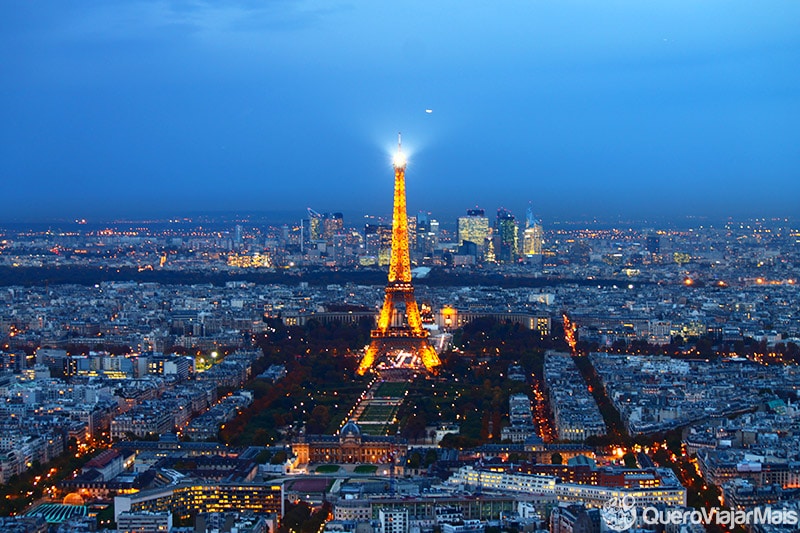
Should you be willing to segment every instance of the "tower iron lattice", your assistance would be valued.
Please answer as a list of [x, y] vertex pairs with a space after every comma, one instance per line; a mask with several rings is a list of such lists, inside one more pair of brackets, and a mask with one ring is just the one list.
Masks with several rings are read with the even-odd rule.
[[[384, 354], [401, 351], [407, 351], [417, 356], [428, 371], [434, 372], [441, 363], [435, 350], [428, 340], [428, 331], [423, 327], [418, 306], [415, 300], [411, 276], [405, 178], [406, 158], [402, 151], [401, 139], [398, 134], [398, 150], [393, 163], [395, 174], [391, 253], [389, 270], [384, 302], [379, 315], [376, 329], [371, 331], [371, 341], [359, 366], [358, 373], [363, 374], [374, 365], [377, 357]], [[405, 322], [401, 325], [392, 325], [392, 319], [401, 302], [405, 308]]]

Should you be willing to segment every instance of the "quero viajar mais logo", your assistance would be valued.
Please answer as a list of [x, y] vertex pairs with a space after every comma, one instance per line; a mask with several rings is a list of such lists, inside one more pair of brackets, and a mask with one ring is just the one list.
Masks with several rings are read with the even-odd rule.
[[625, 496], [613, 497], [604, 504], [600, 512], [603, 520], [609, 529], [620, 532], [630, 528], [636, 523], [636, 516], [635, 497], [626, 494]]
[[[729, 527], [761, 524], [797, 526], [800, 522], [800, 512], [793, 509], [775, 509], [769, 506], [745, 510], [720, 509], [716, 507], [704, 509], [659, 508], [652, 506], [647, 506], [639, 510], [639, 516], [643, 524], [648, 526], [657, 525], [679, 525], [696, 524], [705, 525], [714, 524]], [[625, 531], [633, 527], [637, 520], [636, 499], [632, 496], [626, 495], [612, 498], [605, 503], [600, 511], [601, 517], [609, 529], [619, 532]]]

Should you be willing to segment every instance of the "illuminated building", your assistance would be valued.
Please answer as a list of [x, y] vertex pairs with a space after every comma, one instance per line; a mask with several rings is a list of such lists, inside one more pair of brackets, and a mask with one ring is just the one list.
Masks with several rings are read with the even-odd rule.
[[308, 215], [309, 241], [332, 240], [334, 236], [343, 233], [344, 228], [343, 219], [343, 215], [341, 212], [329, 213], [320, 213], [310, 208], [307, 208]]
[[132, 410], [124, 414], [116, 416], [111, 422], [111, 426], [110, 430], [112, 439], [117, 440], [127, 438], [129, 434], [139, 437], [145, 437], [152, 434], [157, 435], [167, 433], [173, 429], [173, 415], [169, 412], [163, 409], [156, 409], [143, 405], [138, 408]]
[[20, 352], [0, 353], [0, 371], [6, 370], [13, 373], [21, 373], [26, 370], [27, 358], [24, 352], [18, 351]]
[[[434, 349], [428, 341], [428, 331], [423, 328], [418, 306], [414, 298], [414, 291], [411, 281], [409, 242], [407, 218], [405, 178], [406, 159], [398, 143], [398, 151], [394, 159], [395, 176], [391, 254], [387, 285], [385, 289], [385, 300], [378, 319], [377, 328], [371, 331], [371, 342], [358, 369], [359, 374], [363, 374], [374, 365], [377, 356], [394, 352], [409, 351], [419, 357], [426, 369], [430, 371], [439, 365], [440, 361]], [[405, 321], [393, 319], [400, 303], [405, 304]]]
[[486, 241], [489, 237], [490, 232], [489, 227], [489, 219], [485, 215], [484, 210], [476, 208], [467, 210], [467, 216], [458, 218], [458, 241], [459, 247], [466, 242], [474, 243], [478, 250], [478, 253], [482, 255]]
[[512, 262], [516, 260], [518, 255], [518, 225], [513, 214], [502, 208], [497, 210], [497, 216], [495, 226], [495, 253], [497, 261], [506, 262]]
[[[55, 530], [57, 524], [62, 524], [69, 521], [74, 524], [81, 521], [89, 515], [88, 508], [84, 505], [59, 504], [55, 503], [43, 503], [26, 512], [25, 516], [9, 518], [0, 517], [0, 531], [7, 533], [42, 533]], [[92, 517], [91, 521], [96, 523]]]
[[492, 236], [490, 238], [487, 245], [486, 252], [484, 258], [485, 261], [489, 263], [493, 263], [497, 260], [495, 252], [495, 249]]
[[266, 482], [262, 483], [205, 483], [186, 482], [115, 497], [114, 502], [115, 521], [124, 512], [150, 512], [155, 513], [172, 512], [179, 518], [187, 518], [201, 512], [251, 511], [261, 514], [281, 514], [283, 485]]
[[439, 242], [439, 222], [431, 217], [431, 213], [423, 212], [419, 212], [414, 224], [414, 232], [415, 238], [411, 240], [412, 234], [410, 225], [409, 227], [409, 243], [415, 243], [414, 249], [418, 252], [426, 256], [432, 256]]
[[322, 237], [323, 225], [322, 223], [323, 215], [317, 212], [310, 208], [307, 208], [308, 214], [309, 215], [308, 222], [309, 240], [312, 241], [320, 240]]
[[552, 495], [560, 502], [582, 502], [588, 507], [601, 507], [613, 497], [633, 496], [638, 505], [686, 505], [687, 492], [670, 469], [649, 469], [641, 473], [650, 472], [640, 481], [635, 473], [622, 474], [622, 478], [628, 482], [620, 484], [617, 480], [602, 484], [563, 482], [559, 476], [516, 472], [496, 471], [492, 469], [476, 469], [471, 466], [461, 468], [447, 480], [446, 484], [455, 488], [461, 487], [501, 493]]
[[335, 213], [326, 213], [323, 217], [322, 223], [323, 227], [322, 235], [324, 239], [329, 240], [333, 239], [334, 236], [342, 233], [344, 228], [343, 219], [343, 214], [339, 212]]
[[335, 520], [354, 520], [358, 521], [379, 520], [380, 510], [389, 511], [394, 510], [407, 511], [413, 522], [427, 522], [431, 527], [442, 519], [443, 511], [455, 509], [458, 515], [464, 519], [499, 520], [501, 516], [513, 513], [517, 507], [516, 496], [474, 495], [458, 495], [436, 494], [437, 495], [407, 496], [400, 498], [387, 497], [383, 495], [367, 498], [341, 500], [336, 503], [334, 509]]
[[430, 231], [430, 213], [426, 212], [420, 211], [416, 217], [416, 239], [409, 242], [413, 243], [416, 251], [423, 251], [424, 243], [423, 237]]
[[407, 509], [380, 509], [378, 515], [378, 520], [381, 525], [381, 529], [382, 533], [408, 533], [409, 529], [409, 514]]
[[268, 254], [255, 253], [251, 255], [249, 254], [240, 254], [232, 253], [228, 255], [227, 262], [228, 266], [240, 268], [268, 268], [272, 267], [272, 263], [271, 256]]
[[445, 482], [449, 485], [464, 486], [465, 488], [485, 490], [492, 490], [517, 493], [553, 493], [559, 480], [556, 476], [535, 475], [524, 473], [513, 473], [502, 471], [495, 471], [487, 469], [476, 469], [471, 466], [461, 467]]
[[126, 512], [120, 514], [117, 520], [117, 529], [118, 533], [164, 532], [165, 533], [172, 531], [172, 514], [168, 512], [156, 513], [134, 513]]
[[445, 306], [439, 310], [435, 317], [435, 322], [440, 328], [449, 329], [457, 329], [479, 318], [491, 318], [499, 322], [509, 322], [520, 325], [528, 329], [537, 331], [544, 335], [549, 335], [551, 331], [551, 318], [547, 315], [536, 315], [527, 313], [515, 312], [487, 311], [476, 311], [465, 309], [459, 309], [449, 306]]
[[378, 255], [379, 245], [378, 228], [378, 224], [368, 223], [364, 227], [363, 239], [365, 256], [372, 258], [376, 258]]
[[292, 444], [292, 451], [297, 457], [297, 462], [301, 464], [314, 463], [387, 463], [393, 460], [398, 460], [406, 455], [408, 447], [406, 441], [391, 436], [377, 436], [363, 435], [358, 425], [354, 421], [350, 421], [342, 427], [339, 435], [305, 435], [300, 437], [297, 442]]
[[523, 246], [522, 251], [523, 255], [528, 256], [541, 255], [543, 251], [544, 236], [542, 224], [533, 214], [531, 206], [529, 207], [526, 214], [526, 228], [523, 234]]
[[365, 224], [364, 236], [366, 256], [377, 258], [378, 265], [383, 266], [389, 265], [391, 254], [391, 239], [392, 231], [390, 226], [383, 224]]

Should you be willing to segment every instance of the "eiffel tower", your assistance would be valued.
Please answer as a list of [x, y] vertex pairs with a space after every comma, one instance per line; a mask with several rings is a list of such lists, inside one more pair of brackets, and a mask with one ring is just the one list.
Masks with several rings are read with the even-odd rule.
[[[411, 281], [411, 277], [406, 199], [405, 177], [406, 159], [402, 151], [400, 135], [398, 133], [398, 150], [393, 162], [395, 175], [391, 254], [387, 285], [385, 289], [385, 299], [378, 319], [377, 328], [371, 331], [371, 342], [359, 366], [358, 373], [363, 374], [374, 365], [377, 356], [400, 351], [408, 351], [419, 357], [426, 369], [432, 372], [441, 364], [438, 356], [428, 340], [428, 331], [423, 328]], [[405, 323], [400, 326], [392, 325], [392, 318], [397, 307], [401, 302], [405, 307]]]

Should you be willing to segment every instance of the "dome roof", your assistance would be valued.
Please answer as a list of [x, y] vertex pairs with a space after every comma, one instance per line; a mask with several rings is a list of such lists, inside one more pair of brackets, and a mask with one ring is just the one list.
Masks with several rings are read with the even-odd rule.
[[361, 431], [359, 427], [354, 420], [349, 420], [342, 428], [340, 431], [340, 436], [344, 437], [349, 436], [361, 436]]

